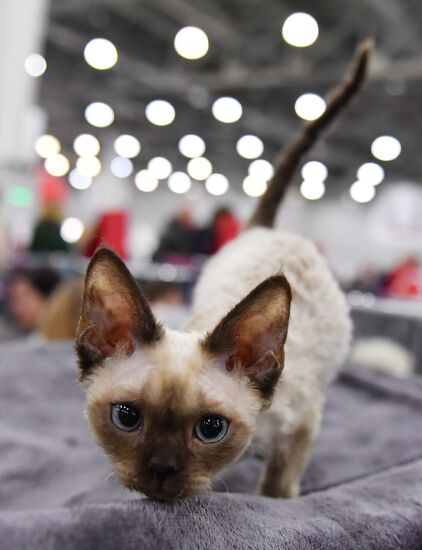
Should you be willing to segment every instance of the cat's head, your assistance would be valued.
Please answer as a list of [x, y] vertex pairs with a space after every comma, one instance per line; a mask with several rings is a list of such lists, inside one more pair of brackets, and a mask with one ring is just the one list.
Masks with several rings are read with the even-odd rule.
[[86, 414], [94, 436], [110, 458], [116, 475], [125, 486], [162, 500], [195, 494], [207, 488], [216, 472], [240, 456], [251, 441], [259, 412], [269, 405], [284, 364], [283, 346], [286, 338], [291, 298], [290, 289], [286, 279], [280, 275], [266, 279], [238, 304], [209, 333], [181, 332], [166, 330], [157, 322], [145, 298], [124, 264], [109, 250], [101, 249], [94, 256], [87, 271], [82, 312], [77, 331], [76, 346], [79, 358], [80, 378], [87, 393]]

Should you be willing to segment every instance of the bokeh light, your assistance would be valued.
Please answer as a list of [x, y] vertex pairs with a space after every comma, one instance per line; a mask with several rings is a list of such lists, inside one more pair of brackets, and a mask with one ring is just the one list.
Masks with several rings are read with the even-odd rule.
[[297, 12], [290, 15], [285, 21], [282, 28], [282, 36], [287, 44], [297, 47], [307, 47], [314, 44], [318, 37], [319, 31], [317, 21], [309, 14], [301, 12]]
[[178, 147], [181, 154], [188, 158], [193, 158], [202, 156], [206, 150], [206, 146], [204, 140], [200, 137], [193, 134], [189, 134], [184, 136], [179, 140]]
[[85, 117], [88, 123], [96, 127], [102, 128], [110, 126], [114, 120], [114, 112], [112, 108], [107, 104], [103, 102], [93, 102], [86, 107], [85, 112]]
[[187, 192], [191, 187], [191, 180], [187, 174], [183, 172], [173, 172], [168, 179], [168, 186], [170, 190], [177, 194], [182, 194]]
[[308, 121], [312, 121], [317, 119], [325, 112], [326, 106], [325, 100], [320, 96], [316, 94], [312, 93], [307, 93], [302, 95], [296, 100], [295, 105], [295, 111], [298, 116], [303, 119]]
[[175, 110], [171, 103], [167, 101], [163, 100], [153, 100], [146, 106], [145, 115], [149, 122], [155, 125], [160, 126], [165, 126], [170, 124], [174, 121], [175, 117]]
[[212, 195], [219, 196], [224, 194], [228, 191], [229, 187], [229, 182], [227, 178], [223, 175], [218, 173], [214, 173], [208, 177], [205, 183], [205, 187], [208, 192]]
[[209, 41], [205, 32], [198, 27], [188, 26], [179, 30], [174, 39], [174, 46], [177, 53], [182, 57], [191, 60], [195, 60], [205, 56], [209, 48]]
[[151, 192], [158, 188], [159, 180], [149, 171], [144, 169], [138, 172], [135, 177], [135, 184], [138, 189], [143, 192]]
[[237, 121], [241, 118], [243, 111], [241, 103], [236, 99], [232, 97], [221, 97], [214, 101], [212, 108], [212, 112], [215, 118], [219, 121], [225, 123], [233, 123]]
[[118, 53], [116, 48], [112, 42], [103, 38], [94, 38], [87, 43], [84, 50], [84, 57], [87, 63], [92, 67], [98, 70], [106, 70], [111, 68], [118, 62]]

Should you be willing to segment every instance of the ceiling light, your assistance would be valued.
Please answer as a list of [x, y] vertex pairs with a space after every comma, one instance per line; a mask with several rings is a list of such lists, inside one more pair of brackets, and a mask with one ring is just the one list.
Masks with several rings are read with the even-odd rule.
[[264, 150], [264, 146], [262, 140], [256, 136], [252, 135], [245, 135], [238, 140], [236, 147], [238, 154], [244, 158], [249, 159], [253, 159], [257, 158], [262, 155]]
[[248, 196], [253, 197], [258, 197], [264, 194], [267, 189], [267, 182], [263, 179], [253, 175], [249, 175], [244, 178], [242, 186], [244, 191]]
[[170, 175], [172, 171], [172, 164], [166, 158], [162, 157], [153, 157], [148, 163], [148, 170], [159, 180], [163, 179], [167, 179]]
[[41, 135], [36, 141], [35, 144], [35, 150], [38, 155], [43, 158], [48, 158], [56, 155], [60, 152], [61, 146], [59, 140], [55, 137], [51, 135]]
[[377, 185], [381, 183], [384, 179], [384, 170], [378, 163], [369, 162], [364, 164], [357, 170], [357, 179], [365, 183], [373, 185]]
[[179, 150], [181, 154], [188, 158], [192, 158], [202, 156], [206, 150], [206, 146], [204, 140], [198, 136], [193, 134], [189, 134], [184, 136], [180, 139], [178, 144]]
[[318, 179], [310, 180], [311, 179], [303, 181], [300, 187], [300, 191], [303, 197], [309, 200], [318, 200], [324, 195], [325, 191], [325, 187], [324, 182]]
[[395, 137], [389, 136], [380, 136], [374, 140], [371, 146], [371, 151], [374, 157], [380, 160], [385, 161], [392, 161], [400, 155], [401, 151], [401, 145], [399, 141]]
[[215, 118], [221, 122], [226, 123], [233, 123], [237, 121], [241, 118], [243, 111], [242, 106], [240, 102], [234, 98], [230, 97], [222, 97], [216, 100], [215, 100], [212, 106], [212, 112]]
[[177, 53], [182, 57], [191, 60], [199, 59], [207, 54], [209, 47], [209, 41], [207, 35], [202, 29], [192, 26], [188, 26], [178, 31], [174, 40], [174, 46]]
[[254, 161], [250, 164], [248, 169], [249, 175], [256, 177], [265, 181], [267, 181], [271, 179], [274, 173], [274, 169], [271, 163], [263, 159], [259, 159]]
[[212, 166], [211, 162], [207, 159], [203, 157], [198, 157], [190, 160], [187, 165], [187, 171], [190, 177], [196, 180], [202, 181], [207, 179], [211, 175], [212, 171]]
[[191, 181], [189, 177], [186, 173], [182, 172], [173, 172], [168, 179], [168, 186], [173, 193], [181, 194], [187, 192], [191, 187]]
[[296, 100], [295, 105], [295, 111], [298, 116], [303, 119], [309, 121], [316, 120], [324, 113], [326, 108], [326, 104], [323, 98], [316, 94], [312, 93], [307, 93], [302, 95]]
[[287, 44], [297, 47], [307, 47], [313, 44], [317, 40], [319, 32], [317, 22], [310, 14], [299, 12], [290, 15], [285, 21], [282, 28], [282, 36]]
[[68, 160], [63, 154], [58, 154], [47, 158], [44, 163], [45, 170], [51, 175], [56, 177], [60, 177], [65, 175], [69, 171], [70, 165]]
[[147, 119], [153, 124], [159, 126], [165, 126], [171, 124], [175, 118], [175, 110], [173, 106], [168, 102], [164, 100], [154, 100], [149, 103], [146, 107], [145, 114]]
[[101, 38], [95, 38], [88, 42], [84, 50], [84, 57], [87, 63], [92, 67], [99, 70], [104, 70], [112, 68], [118, 62], [118, 53], [116, 48], [111, 41]]
[[100, 144], [97, 138], [90, 134], [82, 134], [77, 136], [73, 143], [73, 148], [77, 155], [82, 156], [96, 156], [100, 151]]
[[73, 169], [69, 175], [69, 182], [72, 187], [79, 190], [86, 190], [92, 185], [93, 179], [85, 176], [80, 173], [77, 169]]
[[47, 68], [47, 64], [45, 59], [42, 55], [34, 53], [26, 57], [24, 64], [25, 71], [31, 76], [36, 78], [44, 74]]
[[135, 177], [135, 184], [137, 188], [141, 191], [146, 192], [151, 192], [157, 189], [159, 182], [157, 178], [149, 171], [144, 169], [138, 172]]
[[96, 127], [102, 128], [109, 126], [113, 123], [114, 119], [114, 113], [112, 109], [108, 104], [101, 102], [93, 102], [86, 107], [85, 112], [85, 117], [88, 123]]
[[118, 156], [114, 158], [111, 162], [110, 167], [111, 172], [118, 178], [125, 178], [131, 175], [133, 171], [133, 165], [132, 161], [127, 158]]
[[325, 181], [328, 175], [328, 171], [326, 166], [322, 162], [316, 161], [309, 161], [302, 167], [301, 174], [304, 180], [315, 181]]
[[84, 225], [82, 221], [78, 218], [74, 217], [67, 217], [63, 222], [61, 226], [60, 232], [61, 236], [66, 242], [70, 243], [74, 243], [78, 241], [81, 237], [84, 231]]
[[137, 138], [130, 135], [125, 134], [118, 136], [114, 142], [114, 149], [117, 155], [128, 158], [133, 158], [140, 154], [141, 148], [141, 144]]
[[227, 178], [221, 174], [215, 173], [208, 177], [205, 183], [205, 187], [208, 192], [213, 195], [217, 196], [225, 194], [229, 188], [229, 183]]
[[76, 166], [79, 172], [84, 176], [88, 178], [93, 178], [97, 176], [101, 171], [101, 163], [97, 157], [80, 157], [77, 161]]
[[350, 188], [350, 194], [353, 200], [360, 203], [366, 203], [371, 201], [375, 197], [376, 191], [374, 186], [361, 181], [355, 181]]

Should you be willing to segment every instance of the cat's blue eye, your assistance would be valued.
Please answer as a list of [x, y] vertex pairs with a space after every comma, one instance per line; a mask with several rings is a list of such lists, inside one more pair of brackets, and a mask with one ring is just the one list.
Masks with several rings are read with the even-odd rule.
[[136, 429], [141, 425], [142, 421], [142, 416], [140, 412], [137, 408], [132, 405], [125, 403], [119, 403], [111, 406], [111, 420], [114, 425], [119, 429], [125, 431], [132, 431]]
[[197, 438], [202, 442], [206, 444], [215, 443], [221, 441], [227, 434], [229, 426], [229, 422], [221, 416], [217, 415], [208, 415], [203, 417], [195, 424], [194, 432]]

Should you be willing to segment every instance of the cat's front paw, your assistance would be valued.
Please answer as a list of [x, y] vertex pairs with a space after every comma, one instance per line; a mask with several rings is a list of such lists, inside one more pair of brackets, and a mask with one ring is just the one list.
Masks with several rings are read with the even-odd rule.
[[297, 497], [300, 493], [300, 483], [291, 483], [288, 485], [280, 486], [272, 480], [266, 480], [261, 487], [260, 494], [264, 496], [275, 498], [292, 498]]

